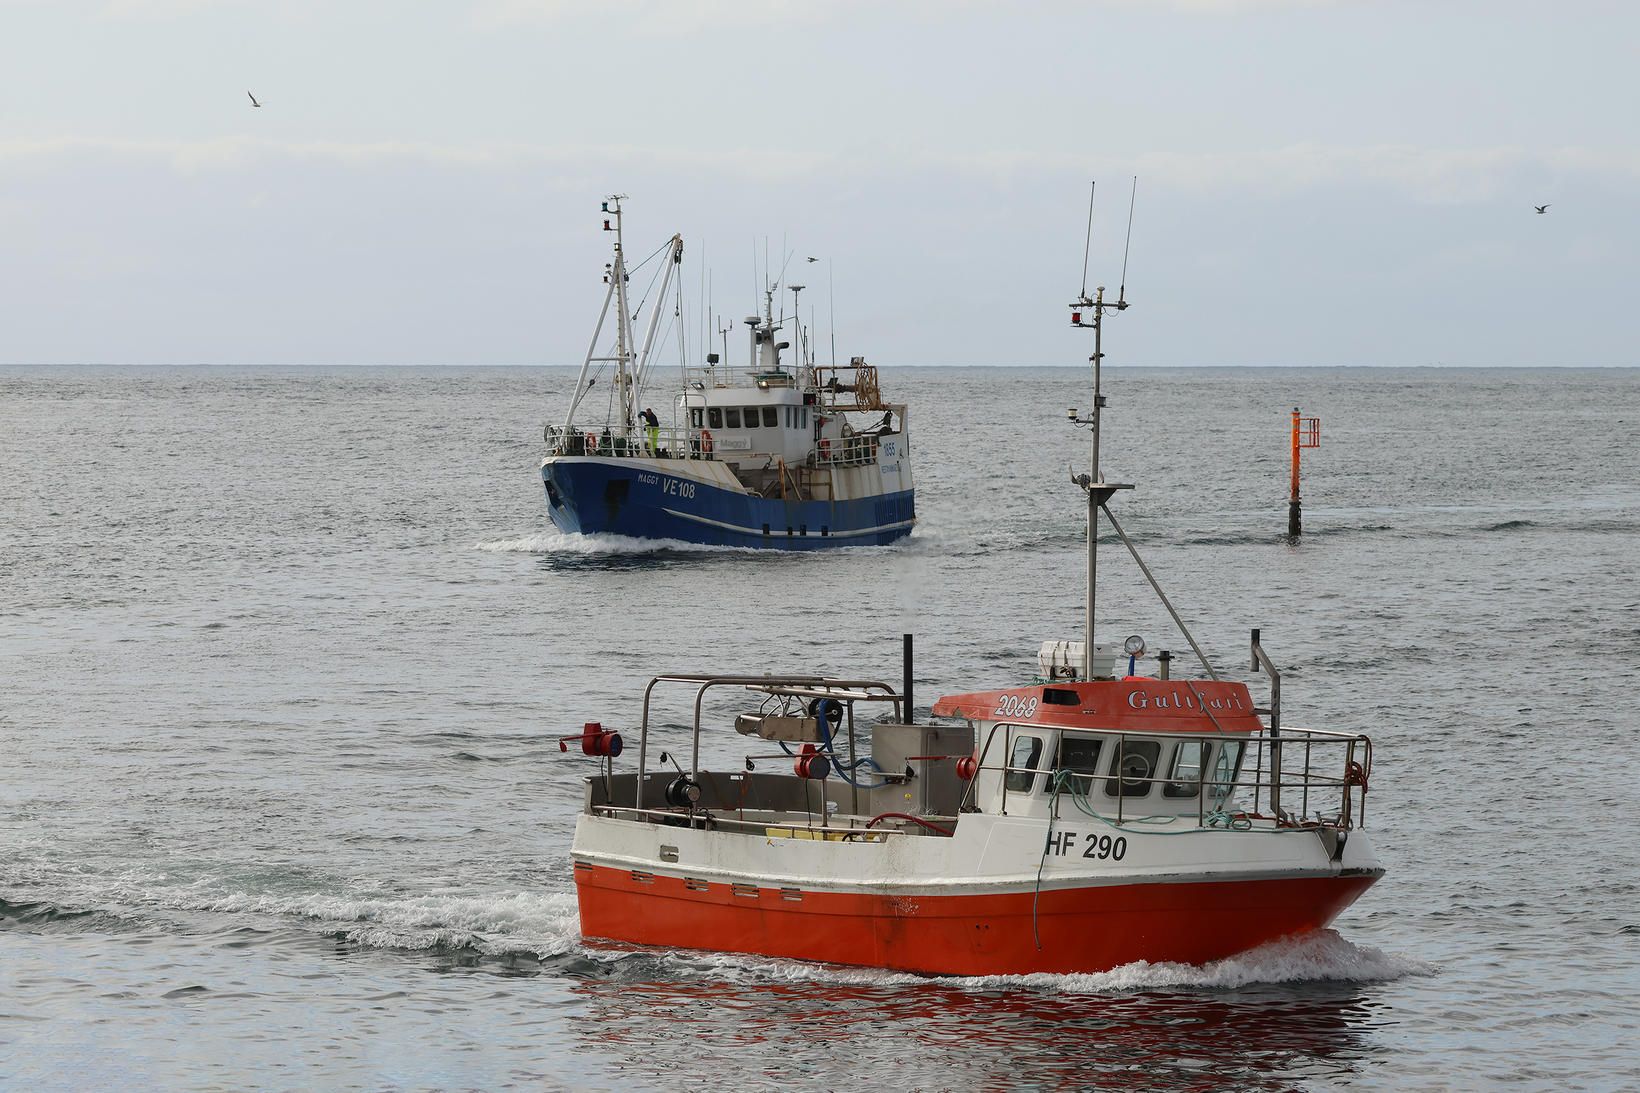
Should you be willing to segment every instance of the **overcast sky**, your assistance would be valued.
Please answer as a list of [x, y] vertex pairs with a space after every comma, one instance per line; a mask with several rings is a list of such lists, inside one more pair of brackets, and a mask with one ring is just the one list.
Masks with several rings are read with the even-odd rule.
[[603, 293], [599, 200], [616, 190], [629, 194], [629, 252], [641, 257], [677, 230], [687, 240], [686, 306], [694, 313], [704, 253], [717, 310], [734, 321], [753, 308], [753, 253], [793, 251], [824, 329], [827, 271], [834, 275], [838, 352], [885, 364], [1074, 364], [1088, 352], [1065, 313], [1080, 284], [1088, 179], [1100, 179], [1090, 284], [1118, 282], [1130, 175], [1140, 176], [1125, 313], [1109, 337], [1112, 364], [1635, 364], [1640, 256], [1640, 3], [1362, 0], [761, 0], [476, 0], [472, 3], [155, 0], [0, 0], [0, 361], [273, 364], [579, 364]]

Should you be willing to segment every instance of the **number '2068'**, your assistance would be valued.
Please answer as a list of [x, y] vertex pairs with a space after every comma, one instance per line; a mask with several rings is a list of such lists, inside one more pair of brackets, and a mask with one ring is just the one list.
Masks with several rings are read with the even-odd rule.
[[1001, 717], [1009, 717], [1028, 718], [1034, 715], [1038, 707], [1039, 699], [1035, 697], [1024, 698], [1015, 695], [1005, 694], [1000, 697], [995, 715]]

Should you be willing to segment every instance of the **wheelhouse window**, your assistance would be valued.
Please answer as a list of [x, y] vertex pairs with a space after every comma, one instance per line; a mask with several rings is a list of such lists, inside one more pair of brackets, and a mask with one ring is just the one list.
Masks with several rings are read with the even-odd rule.
[[1126, 740], [1119, 743], [1113, 752], [1105, 791], [1111, 796], [1132, 797], [1145, 797], [1151, 792], [1151, 780], [1157, 768], [1162, 742], [1154, 740]]
[[1216, 802], [1222, 802], [1232, 794], [1235, 788], [1234, 783], [1238, 775], [1245, 744], [1240, 740], [1224, 741], [1220, 746], [1216, 762], [1213, 765], [1209, 788], [1209, 798]]
[[727, 407], [724, 411], [726, 419], [726, 427], [732, 429], [737, 429], [741, 428], [741, 411], [739, 407]]
[[779, 409], [774, 406], [766, 406], [762, 408], [762, 423], [765, 428], [773, 428], [778, 427], [779, 421]]
[[690, 411], [690, 426], [697, 429], [701, 427], [703, 422], [703, 411], [699, 408], [692, 408]]
[[709, 428], [714, 429], [719, 429], [723, 428], [723, 416], [721, 408], [715, 407], [707, 409], [707, 417]]
[[1004, 787], [1011, 792], [1030, 792], [1037, 777], [1036, 768], [1042, 753], [1042, 739], [1032, 736], [1022, 735], [1015, 738], [1009, 760], [1009, 770], [1004, 779]]
[[1210, 745], [1200, 740], [1179, 741], [1174, 750], [1168, 779], [1163, 788], [1163, 796], [1170, 798], [1194, 798], [1198, 792], [1204, 761], [1210, 750]]
[[1056, 770], [1073, 772], [1064, 781], [1065, 788], [1079, 795], [1085, 796], [1091, 792], [1098, 769], [1098, 761], [1102, 740], [1095, 738], [1074, 736], [1067, 734], [1061, 738]]

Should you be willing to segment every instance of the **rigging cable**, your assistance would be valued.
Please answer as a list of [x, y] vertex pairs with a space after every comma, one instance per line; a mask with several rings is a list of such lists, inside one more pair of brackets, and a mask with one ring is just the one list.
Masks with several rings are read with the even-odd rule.
[[1132, 191], [1130, 195], [1130, 209], [1126, 237], [1118, 302], [1119, 308], [1125, 301], [1125, 281], [1131, 237], [1134, 204], [1136, 193], [1137, 175], [1133, 176]]
[[1091, 228], [1096, 187], [1096, 180], [1090, 183], [1090, 198], [1085, 241], [1084, 260], [1080, 298], [1087, 299], [1086, 286], [1088, 261], [1091, 247]]
[[635, 266], [629, 267], [626, 271], [629, 277], [651, 261], [668, 247], [672, 245], [673, 240], [669, 238], [666, 242]]

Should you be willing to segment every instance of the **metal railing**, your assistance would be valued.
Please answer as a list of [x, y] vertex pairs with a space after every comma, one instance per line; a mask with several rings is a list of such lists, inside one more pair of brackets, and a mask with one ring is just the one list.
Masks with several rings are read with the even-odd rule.
[[663, 458], [688, 460], [717, 459], [720, 454], [710, 439], [702, 437], [702, 430], [686, 428], [656, 428], [652, 440], [648, 429], [640, 427], [627, 436], [614, 435], [607, 430], [596, 431], [547, 426], [544, 435], [548, 455]]
[[[1113, 761], [1099, 760], [1101, 770], [986, 762], [1000, 729], [1006, 742], [1020, 726], [998, 723], [992, 728], [979, 755], [975, 775], [963, 797], [962, 808], [971, 808], [981, 770], [1001, 772], [1001, 811], [1006, 812], [1009, 793], [1035, 798], [1048, 790], [1056, 799], [1067, 791], [1079, 799], [1079, 804], [1102, 815], [1109, 811], [1115, 824], [1189, 817], [1188, 811], [1172, 811], [1130, 816], [1129, 800], [1151, 800], [1156, 786], [1193, 786], [1193, 793], [1164, 798], [1182, 802], [1195, 798], [1197, 826], [1222, 829], [1224, 821], [1269, 820], [1275, 828], [1290, 829], [1330, 826], [1347, 830], [1364, 824], [1373, 745], [1366, 735], [1307, 729], [1284, 729], [1277, 741], [1262, 733], [1230, 738], [1214, 734], [1108, 733], [1099, 737], [1117, 742]], [[1129, 775], [1123, 769], [1131, 741], [1192, 742], [1204, 745], [1194, 778], [1156, 774]], [[1241, 747], [1231, 777], [1224, 779], [1217, 768], [1226, 743]], [[1290, 791], [1299, 794], [1299, 810], [1286, 811], [1274, 803], [1266, 814], [1263, 803], [1280, 801]], [[1030, 775], [1029, 789], [1009, 789], [1009, 774]], [[1338, 763], [1319, 769], [1317, 750], [1326, 755], [1329, 748]], [[1118, 793], [1092, 793], [1100, 783], [1118, 782]], [[1219, 743], [1210, 768], [1206, 746]], [[1245, 808], [1238, 806], [1237, 793], [1251, 797]], [[1266, 758], [1287, 754], [1278, 768]], [[1289, 759], [1301, 747], [1302, 765]], [[1039, 786], [1035, 776], [1046, 773], [1049, 779]], [[1127, 791], [1134, 785], [1144, 785], [1144, 793]], [[1086, 789], [1076, 790], [1077, 780], [1086, 783]], [[1065, 778], [1056, 788], [1055, 777]], [[1336, 812], [1327, 805], [1336, 800]], [[1311, 808], [1313, 793], [1318, 807]]]
[[[654, 691], [661, 683], [695, 685], [689, 775], [697, 778], [700, 773], [700, 741], [705, 694], [714, 688], [737, 687], [760, 692], [773, 698], [787, 698], [799, 700], [822, 698], [837, 701], [844, 711], [843, 734], [834, 734], [834, 738], [846, 743], [849, 763], [856, 761], [855, 703], [863, 702], [891, 704], [896, 720], [903, 720], [902, 699], [888, 683], [867, 679], [846, 679], [812, 675], [721, 675], [680, 673], [653, 677], [645, 688], [642, 706], [635, 805], [640, 809], [644, 808], [645, 777], [648, 767], [651, 704]], [[856, 787], [851, 809], [858, 813], [858, 791]]]
[[[842, 841], [883, 842], [892, 837], [928, 835], [925, 829], [914, 827], [890, 827], [876, 822], [878, 818], [861, 815], [819, 812], [818, 821], [797, 822], [790, 811], [739, 809], [734, 816], [721, 809], [694, 809], [670, 807], [636, 807], [602, 804], [591, 806], [590, 814], [612, 818], [626, 816], [644, 820], [673, 821], [684, 820], [703, 828], [753, 831], [775, 837], [797, 837], [796, 832], [833, 836]], [[956, 824], [961, 817], [930, 815], [921, 818], [932, 822]]]
[[815, 465], [820, 466], [861, 466], [875, 464], [878, 460], [879, 434], [862, 432], [841, 437], [835, 440], [823, 438], [818, 441], [815, 451]]
[[828, 411], [849, 412], [866, 412], [904, 408], [883, 401], [878, 369], [861, 358], [852, 358], [849, 364], [833, 365], [814, 364], [811, 371], [806, 369], [769, 371], [724, 365], [695, 366], [684, 369], [684, 385], [695, 390], [767, 390], [771, 388], [800, 388], [816, 397], [816, 401], [809, 404]]
[[771, 371], [719, 363], [714, 365], [689, 366], [682, 370], [685, 386], [693, 389], [766, 390], [770, 388], [794, 388], [800, 386], [803, 378], [799, 373], [784, 367]]
[[[549, 456], [575, 456], [634, 457], [691, 460], [719, 460], [725, 458], [755, 458], [760, 455], [778, 461], [780, 453], [759, 451], [751, 447], [730, 449], [725, 438], [713, 438], [710, 431], [696, 428], [656, 428], [653, 441], [647, 429], [639, 429], [624, 437], [606, 432], [547, 426], [543, 434]], [[877, 463], [879, 454], [879, 434], [863, 432], [835, 439], [821, 438], [811, 451], [812, 463], [818, 467], [868, 466]]]

